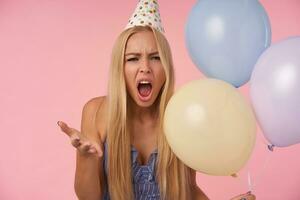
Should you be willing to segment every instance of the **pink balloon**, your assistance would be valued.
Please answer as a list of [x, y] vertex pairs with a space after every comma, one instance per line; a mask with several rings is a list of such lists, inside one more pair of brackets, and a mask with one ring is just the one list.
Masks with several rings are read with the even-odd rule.
[[260, 57], [254, 68], [250, 81], [250, 94], [257, 119], [267, 140], [272, 144], [279, 147], [289, 146], [300, 142], [300, 37], [293, 37], [282, 41], [273, 45], [264, 52]]

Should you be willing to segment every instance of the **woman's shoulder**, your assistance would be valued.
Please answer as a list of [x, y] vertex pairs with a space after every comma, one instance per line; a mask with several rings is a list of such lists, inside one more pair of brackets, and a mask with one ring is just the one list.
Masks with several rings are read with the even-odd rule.
[[106, 101], [107, 97], [105, 96], [97, 96], [99, 97], [94, 97], [89, 100], [85, 103], [85, 106], [93, 108], [93, 109], [98, 108], [100, 107], [98, 106], [102, 106], [102, 104]]
[[90, 99], [86, 102], [84, 106], [84, 110], [88, 110], [86, 111], [91, 114], [89, 114], [91, 120], [95, 122], [96, 123], [93, 123], [96, 129], [97, 133], [100, 137], [103, 143], [106, 137], [106, 131], [107, 111], [107, 97], [105, 96], [97, 96], [99, 97], [94, 97]]

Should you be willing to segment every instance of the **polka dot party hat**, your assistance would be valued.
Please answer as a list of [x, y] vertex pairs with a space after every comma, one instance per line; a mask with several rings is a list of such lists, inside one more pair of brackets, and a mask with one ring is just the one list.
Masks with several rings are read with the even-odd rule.
[[127, 25], [125, 28], [126, 29], [136, 26], [150, 26], [163, 33], [164, 33], [164, 28], [162, 27], [160, 15], [159, 11], [159, 7], [157, 1], [158, 0], [139, 0], [138, 4]]

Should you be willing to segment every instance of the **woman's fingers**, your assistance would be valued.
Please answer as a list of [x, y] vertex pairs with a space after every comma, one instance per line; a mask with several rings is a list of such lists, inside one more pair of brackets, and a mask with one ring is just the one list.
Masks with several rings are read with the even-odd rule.
[[251, 194], [246, 197], [247, 199], [248, 200], [255, 200], [257, 198], [253, 195]]
[[94, 147], [96, 152], [94, 153], [97, 153], [99, 157], [102, 157], [103, 156], [103, 152], [99, 145], [98, 144], [94, 144], [93, 147], [93, 149]]
[[103, 154], [101, 149], [99, 145], [97, 143], [91, 142], [86, 142], [84, 143], [76, 149], [78, 149], [81, 153], [84, 153], [97, 154], [98, 157], [102, 157]]
[[91, 150], [91, 146], [92, 147], [90, 142], [86, 140], [80, 139], [75, 135], [75, 134], [71, 136], [71, 144], [79, 150], [79, 152], [83, 153], [83, 154], [87, 153]]
[[82, 142], [80, 139], [80, 138], [77, 134], [73, 134], [70, 138], [71, 139], [71, 143], [74, 147], [78, 148], [76, 147], [79, 147]]
[[95, 148], [93, 146], [88, 150], [89, 151], [87, 152], [92, 154], [97, 152]]
[[65, 123], [61, 121], [58, 121], [57, 123], [60, 127], [62, 131], [68, 135], [70, 137], [71, 143], [74, 147], [78, 149], [80, 153], [87, 154], [85, 153], [95, 154], [95, 153], [100, 157], [102, 157], [103, 153], [103, 152], [101, 149], [99, 144], [90, 141], [82, 135], [81, 135], [79, 131], [70, 127]]
[[255, 200], [256, 199], [254, 195], [250, 194], [244, 194], [246, 195], [242, 195], [240, 198], [240, 200]]
[[77, 147], [78, 150], [84, 153], [87, 153], [89, 150], [91, 146], [91, 143], [88, 141], [83, 142], [79, 147]]
[[255, 195], [251, 194], [251, 192], [247, 192], [247, 193], [239, 195], [231, 199], [234, 200], [255, 200], [256, 199]]
[[[69, 136], [71, 141], [70, 141], [72, 145], [76, 148], [80, 147], [83, 142], [83, 139], [80, 133], [80, 132], [73, 128], [69, 127], [66, 123], [62, 121], [58, 121], [57, 123], [58, 125], [64, 133], [65, 133]], [[87, 148], [86, 146], [85, 148]]]
[[79, 147], [82, 142], [82, 138], [83, 139], [80, 135], [81, 135], [80, 132], [73, 128], [71, 128], [65, 123], [61, 121], [58, 121], [57, 123], [58, 125], [64, 133], [65, 133], [70, 137], [71, 143], [75, 148]]
[[70, 138], [74, 133], [78, 133], [80, 132], [75, 129], [71, 128], [65, 123], [61, 121], [58, 121], [57, 123], [58, 125], [64, 133], [66, 133]]

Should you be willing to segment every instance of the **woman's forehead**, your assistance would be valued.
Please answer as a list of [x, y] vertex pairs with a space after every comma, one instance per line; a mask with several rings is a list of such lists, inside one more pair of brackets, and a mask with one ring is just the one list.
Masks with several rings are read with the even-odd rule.
[[155, 38], [154, 37], [152, 32], [148, 31], [142, 31], [144, 32], [139, 32], [132, 35], [128, 40], [126, 47], [126, 53], [138, 53], [147, 52], [151, 53], [157, 51], [157, 47]]

